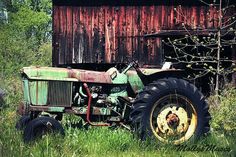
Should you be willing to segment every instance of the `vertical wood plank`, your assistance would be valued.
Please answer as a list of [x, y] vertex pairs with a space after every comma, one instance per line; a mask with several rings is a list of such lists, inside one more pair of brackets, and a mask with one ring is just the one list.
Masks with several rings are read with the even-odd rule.
[[119, 50], [119, 38], [120, 34], [119, 31], [120, 33], [119, 28], [120, 30], [119, 25], [119, 21], [120, 11], [120, 7], [114, 7], [113, 10], [114, 17], [113, 24], [114, 28], [114, 32], [113, 36], [114, 36], [113, 40], [114, 46], [114, 62], [116, 62], [118, 58], [117, 58]]
[[137, 19], [137, 24], [136, 22], [137, 26], [137, 32], [138, 30], [137, 34], [139, 37], [137, 40], [137, 45], [136, 58], [138, 61], [141, 57], [142, 51], [142, 45], [141, 47], [142, 43], [141, 43], [143, 40], [144, 39], [140, 37], [142, 34], [142, 30], [141, 19], [142, 9], [139, 5], [137, 8], [138, 9], [137, 14], [138, 12]]
[[198, 28], [197, 27], [198, 19], [197, 12], [198, 12], [196, 7], [192, 7], [191, 21], [192, 27], [194, 29]]
[[64, 6], [60, 6], [60, 28], [59, 43], [59, 49], [60, 47], [59, 56], [59, 64], [64, 64], [65, 62], [65, 52], [67, 48], [66, 39], [66, 22], [67, 24], [66, 19], [67, 21], [66, 14], [66, 7]]
[[87, 44], [86, 46], [87, 48], [86, 54], [87, 52], [87, 57], [86, 61], [89, 63], [93, 63], [94, 57], [92, 51], [93, 53], [92, 49], [93, 51], [92, 36], [92, 21], [93, 17], [92, 12], [92, 7], [87, 7], [87, 12], [85, 22], [86, 20], [85, 24], [86, 22], [85, 30], [86, 28], [86, 33], [85, 33], [87, 40], [86, 39]]
[[116, 62], [115, 57], [115, 30], [116, 32], [115, 28], [116, 30], [115, 19], [115, 14], [114, 7], [109, 7], [110, 21], [110, 40], [111, 46], [110, 44], [111, 55], [111, 59], [110, 57], [111, 63], [115, 63]]
[[117, 62], [122, 62], [123, 60], [124, 54], [126, 53], [125, 50], [126, 52], [125, 48], [126, 38], [125, 40], [126, 32], [126, 10], [125, 6], [121, 6], [119, 12], [119, 42], [118, 40], [119, 45], [118, 54], [116, 58], [117, 58]]
[[161, 29], [165, 29], [165, 6], [162, 5], [161, 8], [161, 25], [162, 23], [161, 28]]
[[138, 38], [140, 38], [139, 36], [138, 29], [139, 25], [138, 22], [139, 14], [138, 14], [139, 12], [138, 7], [132, 7], [132, 22], [133, 20], [132, 25], [132, 58], [133, 60], [137, 60], [138, 42]]
[[200, 22], [199, 20], [200, 24], [200, 27], [204, 29], [205, 29], [205, 18], [204, 11], [204, 7], [200, 7]]
[[80, 58], [79, 58], [81, 63], [87, 63], [87, 37], [86, 32], [87, 34], [86, 29], [86, 21], [87, 17], [86, 19], [87, 8], [81, 7], [80, 8]]
[[111, 62], [111, 51], [110, 46], [111, 48], [110, 33], [110, 26], [111, 28], [110, 24], [111, 25], [110, 21], [111, 23], [109, 16], [109, 8], [107, 7], [105, 7], [105, 13], [104, 15], [105, 21], [104, 25], [105, 29], [105, 62], [109, 62], [107, 63]]
[[79, 27], [80, 23], [79, 13], [80, 15], [79, 11], [79, 7], [73, 7], [73, 40], [72, 38], [73, 42], [72, 40], [73, 44], [73, 50], [72, 48], [73, 53], [72, 58], [73, 58], [72, 63], [79, 63], [79, 59], [78, 59], [80, 55], [79, 53], [80, 53], [79, 49], [80, 39], [79, 41], [80, 37]]
[[132, 8], [130, 7], [126, 7], [126, 32], [127, 32], [126, 35], [126, 55], [123, 57], [127, 57], [123, 59], [125, 60], [123, 61], [127, 62], [127, 60], [130, 60], [132, 55], [132, 37], [131, 39], [132, 33]]
[[92, 52], [93, 56], [93, 62], [94, 62], [98, 63], [99, 61], [100, 47], [99, 49], [100, 44], [99, 41], [100, 43], [99, 28], [98, 29], [99, 21], [99, 16], [98, 18], [99, 11], [97, 7], [93, 7], [92, 12], [93, 17], [92, 22], [92, 40], [93, 44], [92, 42], [93, 48]]
[[67, 49], [65, 51], [65, 62], [71, 64], [72, 62], [72, 58], [73, 50], [72, 52], [73, 47], [72, 49], [73, 43], [73, 15], [72, 8], [71, 6], [67, 6], [66, 11], [66, 16], [67, 20], [66, 25], [66, 43], [67, 47], [66, 45]]
[[[150, 41], [150, 47], [149, 56], [150, 56], [148, 61], [147, 64], [154, 64], [155, 60], [156, 50], [156, 42], [155, 44], [156, 38], [151, 38]], [[154, 6], [150, 6], [150, 14], [149, 12], [150, 19], [149, 17], [150, 21], [150, 25], [149, 32], [152, 33], [150, 34], [155, 33], [154, 18], [155, 8]]]
[[60, 10], [58, 6], [54, 6], [53, 9], [53, 38], [52, 45], [53, 43], [52, 48], [52, 65], [55, 66], [59, 64], [58, 62], [59, 58], [58, 59], [59, 55], [58, 56], [60, 48], [59, 46], [59, 42], [60, 26]]
[[174, 11], [175, 13], [174, 8], [174, 6], [170, 6], [170, 25], [169, 29], [173, 29], [175, 20]]
[[99, 54], [98, 58], [99, 60], [98, 62], [104, 63], [105, 61], [105, 8], [103, 7], [99, 7], [98, 10], [99, 14], [98, 12], [98, 24], [99, 38], [99, 42], [100, 44], [98, 45], [102, 45], [98, 48], [100, 48], [99, 50]]

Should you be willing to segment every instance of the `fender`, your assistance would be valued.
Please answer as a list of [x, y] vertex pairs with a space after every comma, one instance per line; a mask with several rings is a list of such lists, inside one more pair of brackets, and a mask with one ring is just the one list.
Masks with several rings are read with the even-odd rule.
[[140, 70], [137, 70], [137, 73], [140, 78], [142, 81], [144, 85], [145, 86], [150, 83], [156, 80], [163, 78], [172, 77], [179, 78], [183, 78], [185, 76], [185, 72], [184, 70], [176, 69], [167, 69], [169, 70], [165, 70], [161, 71], [148, 75], [143, 74]]

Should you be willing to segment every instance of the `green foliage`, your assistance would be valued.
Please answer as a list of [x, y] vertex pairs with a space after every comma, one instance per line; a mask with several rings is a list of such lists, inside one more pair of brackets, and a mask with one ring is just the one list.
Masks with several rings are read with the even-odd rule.
[[50, 65], [51, 55], [51, 27], [51, 15], [47, 12], [49, 8], [48, 1], [44, 0], [43, 2], [38, 4], [41, 9], [36, 10], [36, 9], [32, 7], [33, 0], [30, 4], [29, 1], [12, 1], [11, 3], [7, 1], [5, 3], [7, 4], [9, 12], [9, 23], [0, 25], [0, 72], [0, 76], [5, 78], [13, 76], [17, 72], [23, 67], [37, 64], [42, 65]]
[[21, 81], [19, 77], [19, 76], [15, 77], [9, 77], [1, 80], [0, 83], [0, 88], [5, 90], [6, 95], [5, 93], [4, 100], [2, 106], [3, 109], [9, 108], [13, 110], [16, 110], [16, 107], [21, 103], [23, 99], [22, 90]]
[[31, 10], [38, 11], [42, 11], [48, 13], [52, 12], [51, 11], [51, 9], [52, 1], [50, 0], [19, 0], [21, 1], [17, 0], [2, 0], [3, 4], [5, 4], [5, 7], [6, 5], [8, 11], [12, 12], [16, 12], [20, 9], [19, 8], [23, 7], [27, 7], [31, 9]]
[[15, 31], [14, 33], [20, 32], [24, 32], [26, 37], [29, 39], [29, 38], [34, 37], [36, 41], [40, 43], [39, 44], [44, 41], [46, 41], [46, 37], [49, 30], [49, 22], [51, 21], [51, 17], [44, 12], [40, 12], [34, 11], [29, 8], [25, 7], [21, 7], [18, 12], [10, 14], [11, 18], [10, 17], [9, 23], [10, 27], [13, 27]]
[[[210, 106], [211, 104], [212, 122], [212, 127], [217, 131], [225, 133], [234, 134], [236, 133], [236, 113], [235, 115], [236, 107], [236, 89], [232, 87], [227, 87], [227, 88], [223, 90], [219, 96], [213, 96], [209, 98]], [[219, 106], [218, 104], [219, 102]]]
[[14, 108], [22, 101], [22, 93], [20, 75], [20, 70], [22, 67], [34, 65], [41, 66], [51, 66], [51, 53], [52, 49], [51, 42], [51, 0], [35, 1], [31, 1], [27, 0], [21, 1], [11, 0], [4, 0], [3, 2], [7, 8], [9, 15], [8, 23], [0, 24], [0, 88], [6, 91], [4, 106]]

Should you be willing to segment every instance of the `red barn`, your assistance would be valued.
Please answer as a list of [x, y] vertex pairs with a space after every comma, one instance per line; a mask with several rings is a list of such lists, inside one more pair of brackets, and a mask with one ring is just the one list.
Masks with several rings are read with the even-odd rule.
[[[138, 60], [142, 65], [151, 66], [156, 66], [161, 65], [163, 61], [164, 49], [162, 38], [169, 36], [174, 36], [181, 35], [182, 25], [183, 21], [191, 30], [198, 30], [199, 33], [206, 33], [217, 28], [218, 24], [217, 20], [211, 20], [218, 17], [217, 7], [211, 6], [210, 7], [197, 0], [192, 1], [188, 0], [157, 0], [153, 1], [149, 0], [121, 0], [117, 1], [111, 0], [110, 1], [106, 0], [76, 0], [72, 1], [64, 0], [53, 0], [53, 64], [54, 66], [84, 63], [119, 63], [126, 62], [129, 60]], [[143, 35], [156, 33], [159, 38], [144, 38]]]

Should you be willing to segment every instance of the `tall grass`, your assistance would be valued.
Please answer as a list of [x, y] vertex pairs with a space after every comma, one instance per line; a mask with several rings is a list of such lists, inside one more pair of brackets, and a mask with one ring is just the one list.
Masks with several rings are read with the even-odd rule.
[[147, 142], [142, 142], [135, 138], [133, 136], [130, 132], [120, 128], [115, 129], [105, 128], [91, 128], [87, 130], [69, 127], [64, 126], [66, 134], [65, 137], [58, 135], [47, 135], [33, 143], [29, 144], [24, 144], [22, 138], [22, 132], [16, 131], [15, 127], [15, 123], [18, 117], [16, 115], [14, 110], [6, 109], [0, 113], [0, 156], [5, 157], [19, 156], [20, 157], [30, 156], [35, 157], [54, 157], [98, 156], [167, 156], [165, 157], [174, 156], [190, 156], [188, 157], [197, 156], [232, 156], [236, 153], [234, 151], [233, 153], [235, 142], [232, 137], [213, 132], [209, 135], [201, 139], [196, 143], [189, 143], [188, 146], [191, 147], [211, 145], [215, 145], [217, 147], [227, 147], [231, 149], [231, 152], [205, 151], [180, 151], [177, 146], [164, 145]]
[[[19, 117], [15, 114], [16, 107], [22, 99], [21, 90], [21, 84], [19, 79], [9, 79], [4, 85], [8, 92], [6, 99], [6, 105], [0, 112], [0, 157], [24, 157], [28, 156], [37, 157], [61, 157], [94, 156], [135, 156], [155, 156], [166, 157], [185, 156], [190, 157], [195, 156], [199, 157], [212, 156], [236, 156], [236, 141], [235, 143], [236, 135], [228, 134], [224, 128], [216, 129], [214, 127], [210, 134], [204, 137], [195, 143], [191, 143], [185, 144], [190, 148], [203, 148], [210, 145], [222, 148], [222, 147], [231, 149], [228, 151], [211, 151], [195, 150], [189, 151], [181, 149], [177, 146], [164, 145], [148, 141], [146, 142], [142, 142], [135, 138], [132, 133], [124, 129], [120, 128], [113, 129], [104, 127], [99, 128], [95, 127], [90, 128], [87, 130], [70, 127], [69, 123], [77, 120], [77, 118], [73, 116], [65, 116], [62, 121], [63, 126], [66, 134], [64, 138], [59, 135], [47, 135], [33, 143], [29, 144], [24, 144], [22, 138], [22, 132], [16, 131], [15, 124]], [[214, 118], [220, 110], [211, 110]], [[217, 122], [213, 119], [213, 124]], [[222, 99], [222, 104], [225, 99]]]

